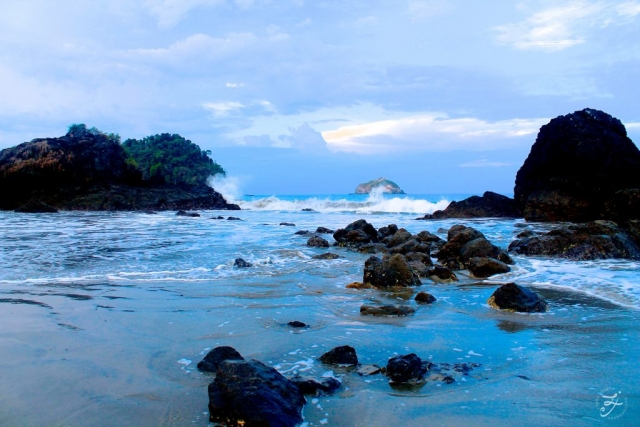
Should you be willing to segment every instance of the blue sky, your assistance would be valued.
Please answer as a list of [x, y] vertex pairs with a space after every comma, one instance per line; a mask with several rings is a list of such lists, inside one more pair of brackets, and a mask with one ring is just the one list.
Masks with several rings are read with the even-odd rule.
[[384, 176], [397, 182], [407, 193], [479, 193], [488, 190], [511, 194], [516, 173], [530, 150], [540, 126], [552, 118], [587, 107], [601, 109], [622, 120], [634, 142], [640, 139], [640, 1], [526, 1], [496, 0], [489, 2], [450, 0], [343, 1], [277, 0], [95, 0], [91, 1], [7, 0], [0, 2], [0, 149], [38, 137], [63, 135], [69, 123], [82, 123], [133, 138], [164, 132], [179, 133], [207, 150], [240, 184], [242, 192], [256, 194], [317, 194], [353, 192], [358, 183]]

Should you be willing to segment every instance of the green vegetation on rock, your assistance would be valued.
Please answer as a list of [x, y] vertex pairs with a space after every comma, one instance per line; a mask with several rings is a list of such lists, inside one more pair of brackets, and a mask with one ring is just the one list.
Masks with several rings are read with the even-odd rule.
[[140, 171], [144, 180], [174, 184], [184, 184], [193, 185], [206, 183], [208, 178], [219, 174], [224, 176], [226, 173], [223, 168], [209, 157], [210, 151], [203, 151], [197, 145], [177, 134], [164, 133], [159, 135], [149, 136], [140, 140], [134, 139], [128, 139], [122, 144], [128, 156], [127, 164], [137, 167]]

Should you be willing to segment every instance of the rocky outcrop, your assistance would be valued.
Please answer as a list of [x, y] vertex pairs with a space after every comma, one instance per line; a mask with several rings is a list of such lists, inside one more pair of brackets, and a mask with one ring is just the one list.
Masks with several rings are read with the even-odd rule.
[[469, 267], [471, 258], [491, 258], [506, 264], [514, 264], [513, 260], [505, 251], [490, 243], [482, 233], [471, 227], [467, 227], [463, 225], [454, 225], [448, 232], [448, 241], [440, 250], [437, 254], [437, 258], [441, 264], [453, 270], [461, 270]]
[[516, 175], [514, 197], [517, 205], [523, 212], [525, 219], [535, 221], [565, 221], [582, 222], [599, 219], [614, 219], [620, 221], [639, 217], [640, 207], [638, 196], [640, 189], [640, 151], [627, 136], [626, 129], [619, 120], [601, 111], [590, 109], [585, 109], [552, 120], [541, 128], [529, 155]]
[[588, 223], [564, 225], [557, 227], [546, 233], [532, 235], [528, 233], [523, 237], [512, 242], [509, 247], [510, 253], [525, 255], [537, 255], [558, 257], [573, 260], [589, 260], [615, 258], [640, 259], [640, 235], [633, 226], [639, 221], [630, 221], [626, 229], [611, 221], [604, 221], [600, 220]]
[[306, 401], [299, 387], [294, 383], [283, 376], [277, 371], [256, 360], [247, 361], [231, 360], [224, 360], [218, 367], [215, 379], [208, 387], [210, 421], [227, 425], [239, 425], [238, 421], [242, 421], [242, 425], [251, 426], [280, 427], [294, 427], [303, 422], [301, 411]]
[[107, 135], [86, 131], [73, 133], [57, 138], [40, 138], [0, 151], [0, 210], [14, 210], [30, 202], [46, 204], [55, 209], [68, 210], [151, 210], [240, 209], [237, 205], [228, 204], [222, 196], [206, 185], [183, 185], [157, 184], [142, 180], [140, 172], [127, 159], [124, 150], [118, 141]]
[[380, 189], [381, 193], [394, 194], [405, 194], [403, 190], [395, 183], [387, 179], [383, 178], [378, 178], [380, 179], [370, 181], [366, 183], [360, 184], [356, 187], [355, 194], [369, 194], [375, 189]]
[[524, 312], [546, 312], [548, 307], [546, 301], [540, 297], [534, 292], [528, 288], [512, 283], [508, 283], [497, 289], [488, 300], [487, 303], [494, 308], [507, 311]]
[[516, 205], [514, 199], [492, 192], [488, 191], [481, 196], [472, 196], [459, 202], [453, 201], [443, 210], [438, 210], [431, 214], [427, 214], [423, 217], [416, 219], [421, 220], [437, 219], [458, 218], [483, 218], [490, 217], [513, 218], [518, 218], [522, 217], [522, 212]]
[[334, 232], [333, 236], [338, 245], [343, 246], [356, 246], [368, 243], [377, 243], [379, 242], [377, 230], [369, 223], [363, 219], [353, 222], [343, 229], [339, 229]]

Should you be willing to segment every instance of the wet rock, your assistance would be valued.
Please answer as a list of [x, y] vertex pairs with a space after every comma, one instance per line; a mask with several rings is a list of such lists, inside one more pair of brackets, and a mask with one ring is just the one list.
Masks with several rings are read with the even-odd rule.
[[341, 387], [340, 381], [334, 378], [328, 377], [317, 380], [311, 377], [294, 376], [291, 381], [297, 385], [302, 393], [306, 395], [312, 395], [319, 396], [332, 394]]
[[412, 234], [405, 229], [404, 228], [400, 228], [391, 236], [383, 242], [386, 243], [389, 248], [399, 245], [407, 241], [412, 238]]
[[415, 313], [414, 309], [408, 306], [394, 305], [373, 306], [365, 305], [360, 306], [360, 315], [383, 316], [405, 316], [410, 315]]
[[416, 286], [421, 284], [420, 280], [403, 255], [397, 254], [382, 260], [374, 256], [370, 257], [365, 263], [363, 282], [368, 283], [377, 288], [400, 287]]
[[390, 224], [390, 225], [378, 229], [378, 239], [383, 242], [388, 236], [389, 238], [392, 236], [398, 231], [398, 227], [394, 224]]
[[508, 283], [497, 289], [487, 301], [490, 306], [494, 308], [507, 311], [524, 312], [546, 312], [547, 308], [547, 304], [545, 300], [540, 297], [534, 292], [528, 288], [511, 283]]
[[479, 257], [494, 258], [506, 264], [514, 264], [514, 262], [510, 256], [503, 250], [492, 244], [484, 237], [480, 237], [465, 244], [460, 250], [460, 258], [466, 266], [470, 258]]
[[56, 213], [60, 212], [56, 209], [44, 203], [37, 201], [30, 201], [14, 210], [15, 212], [24, 213]]
[[211, 372], [215, 373], [222, 362], [226, 360], [245, 360], [238, 351], [231, 347], [227, 346], [221, 346], [213, 349], [197, 364], [198, 370], [205, 372]]
[[209, 219], [216, 220], [222, 220], [225, 218], [222, 216], [218, 216], [216, 217], [212, 217]]
[[183, 210], [180, 210], [176, 212], [176, 216], [193, 217], [200, 217], [200, 214], [192, 212], [188, 212]]
[[292, 227], [296, 225], [293, 223], [286, 222], [282, 222], [278, 225], [283, 226], [288, 226]]
[[342, 346], [336, 347], [323, 354], [319, 359], [322, 362], [326, 364], [347, 365], [358, 365], [358, 360], [355, 349], [352, 346]]
[[613, 214], [616, 219], [621, 220], [616, 212], [610, 212], [606, 206], [609, 202], [615, 205], [616, 192], [640, 188], [640, 151], [628, 137], [624, 125], [617, 119], [601, 111], [589, 108], [563, 116], [557, 117], [541, 128], [529, 155], [516, 175], [514, 196], [526, 219], [533, 221], [567, 221], [584, 222], [603, 218], [610, 219], [607, 215]]
[[387, 247], [382, 243], [367, 243], [369, 244], [364, 244], [358, 247], [357, 250], [360, 253], [370, 254], [383, 253], [388, 253], [389, 251]]
[[330, 246], [328, 241], [321, 237], [317, 236], [312, 236], [307, 242], [307, 246], [312, 247], [328, 248]]
[[433, 264], [431, 259], [428, 254], [415, 252], [411, 252], [405, 256], [410, 266], [419, 277], [428, 277], [432, 270]]
[[209, 386], [209, 406], [210, 420], [228, 425], [237, 425], [240, 420], [245, 426], [294, 427], [303, 422], [301, 414], [305, 399], [298, 386], [273, 369], [256, 360], [246, 361], [237, 361], [225, 360], [219, 366], [215, 379]]
[[242, 221], [242, 219], [237, 217], [230, 216], [226, 219], [229, 221]]
[[356, 372], [361, 376], [365, 376], [374, 375], [382, 372], [383, 369], [377, 365], [373, 364], [369, 364], [371, 365], [363, 365], [359, 366]]
[[412, 353], [407, 355], [392, 357], [388, 362], [386, 366], [386, 374], [391, 381], [395, 383], [400, 383], [419, 382], [423, 380], [428, 370], [419, 357], [416, 354]]
[[374, 287], [369, 284], [364, 283], [360, 282], [353, 282], [345, 286], [348, 289], [371, 289]]
[[355, 245], [366, 243], [379, 243], [378, 236], [376, 229], [364, 219], [360, 219], [360, 220], [353, 222], [343, 229], [339, 229], [334, 232], [333, 236], [337, 243], [342, 246]]
[[302, 211], [305, 212], [317, 212], [314, 209], [310, 208], [303, 208]]
[[421, 218], [416, 218], [420, 220], [436, 219], [455, 218], [486, 218], [490, 217], [513, 218], [522, 218], [522, 212], [516, 205], [515, 201], [508, 197], [493, 192], [487, 191], [481, 197], [477, 196], [473, 196], [458, 202], [454, 201], [449, 204], [446, 209], [436, 211], [432, 214], [428, 214]]
[[458, 279], [454, 272], [450, 269], [442, 266], [436, 265], [430, 271], [428, 275], [431, 279], [437, 282], [446, 283], [457, 282]]
[[436, 256], [441, 263], [443, 263], [450, 259], [459, 260], [460, 256], [460, 251], [464, 245], [473, 240], [486, 237], [482, 233], [471, 227], [467, 227], [462, 225], [454, 225], [448, 232], [448, 240], [446, 244], [442, 246]]
[[309, 234], [313, 234], [310, 231], [306, 230], [300, 230], [293, 233], [296, 235], [304, 236]]
[[308, 326], [308, 325], [302, 322], [298, 321], [291, 321], [287, 323], [289, 324], [288, 325], [295, 328], [307, 328]]
[[312, 259], [325, 260], [332, 260], [336, 259], [341, 258], [339, 255], [327, 252], [327, 253], [320, 254], [318, 255], [312, 256]]
[[446, 242], [438, 236], [427, 231], [422, 231], [415, 236], [416, 240], [429, 246], [431, 252], [435, 252], [439, 251]]
[[518, 239], [520, 239], [536, 236], [534, 235], [537, 234], [530, 230], [524, 230], [516, 235], [517, 240]]
[[415, 301], [419, 303], [423, 303], [430, 304], [436, 301], [436, 298], [432, 295], [426, 292], [422, 291], [415, 296]]
[[477, 278], [486, 278], [498, 274], [508, 273], [511, 269], [508, 265], [496, 259], [484, 257], [474, 257], [467, 262], [467, 266], [470, 272]]
[[389, 252], [393, 254], [397, 254], [396, 253], [405, 255], [411, 252], [416, 252], [421, 253], [430, 254], [430, 245], [426, 244], [420, 242], [415, 239], [409, 239], [409, 240], [395, 246], [389, 248]]
[[575, 260], [590, 260], [615, 258], [640, 259], [640, 246], [638, 240], [634, 238], [633, 221], [629, 221], [626, 229], [611, 221], [595, 221], [590, 223], [563, 225], [555, 228], [546, 233], [518, 239], [512, 242], [509, 247], [510, 253], [525, 255], [539, 255], [550, 256]]
[[252, 267], [252, 263], [248, 262], [241, 258], [237, 258], [234, 263], [234, 267], [241, 268], [247, 268]]
[[319, 227], [316, 229], [316, 233], [321, 234], [331, 234], [335, 231], [328, 228], [324, 227]]

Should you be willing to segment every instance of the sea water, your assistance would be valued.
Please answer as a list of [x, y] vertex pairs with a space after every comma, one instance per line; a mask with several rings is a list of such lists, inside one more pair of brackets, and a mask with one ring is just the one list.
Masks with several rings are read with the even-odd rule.
[[[322, 249], [306, 247], [307, 238], [294, 233], [299, 230], [314, 231], [319, 226], [337, 229], [363, 217], [377, 228], [393, 223], [413, 233], [426, 230], [446, 238], [446, 230], [458, 222], [476, 228], [504, 249], [523, 229], [546, 230], [550, 225], [498, 219], [417, 221], [416, 218], [469, 195], [383, 195], [271, 196], [249, 195], [235, 198], [242, 211], [199, 211], [201, 217], [179, 217], [173, 212], [62, 212], [54, 215], [0, 212], [0, 426], [159, 426], [208, 425], [207, 387], [212, 375], [200, 373], [194, 366], [213, 347], [226, 344], [289, 375], [336, 376], [343, 384], [334, 396], [308, 397], [303, 413], [308, 426], [465, 425], [640, 425], [639, 385], [640, 262], [624, 260], [577, 262], [540, 257], [516, 257], [512, 272], [479, 282], [461, 272], [458, 284], [436, 284], [425, 278], [421, 287], [404, 292], [346, 289], [347, 284], [361, 280], [367, 255], [341, 248]], [[317, 357], [338, 345], [353, 345], [362, 364], [384, 365], [391, 356], [413, 353], [435, 363], [479, 363], [468, 375], [457, 374], [452, 385], [436, 379], [410, 387], [395, 387], [382, 375], [365, 376], [319, 363]], [[549, 302], [549, 313], [519, 314], [496, 311], [485, 303], [499, 285], [508, 281], [531, 287]], [[360, 316], [359, 307], [363, 304], [405, 304], [417, 309], [413, 316], [395, 318]], [[412, 298], [418, 290], [430, 292], [438, 301], [420, 307]], [[335, 260], [315, 260], [312, 256], [329, 251], [341, 256]], [[236, 257], [254, 264], [242, 270], [233, 266]], [[296, 319], [310, 327], [296, 330], [286, 324]]]

